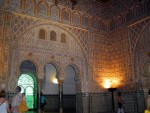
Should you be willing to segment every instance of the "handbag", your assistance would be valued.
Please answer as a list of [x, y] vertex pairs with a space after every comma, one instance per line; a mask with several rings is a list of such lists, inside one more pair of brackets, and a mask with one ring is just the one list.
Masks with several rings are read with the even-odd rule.
[[18, 107], [18, 109], [19, 113], [25, 112], [28, 111], [28, 107], [24, 99], [23, 98], [22, 96], [21, 101]]
[[149, 110], [145, 110], [144, 113], [150, 113], [150, 111]]

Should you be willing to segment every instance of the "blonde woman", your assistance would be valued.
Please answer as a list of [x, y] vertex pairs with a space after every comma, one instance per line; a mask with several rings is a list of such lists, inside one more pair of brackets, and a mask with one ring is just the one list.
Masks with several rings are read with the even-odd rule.
[[148, 92], [147, 102], [147, 106], [146, 111], [147, 109], [150, 113], [150, 88]]

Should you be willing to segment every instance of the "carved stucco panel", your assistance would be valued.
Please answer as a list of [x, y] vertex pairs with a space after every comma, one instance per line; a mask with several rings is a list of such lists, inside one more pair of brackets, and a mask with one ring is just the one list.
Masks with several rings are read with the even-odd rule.
[[[35, 27], [34, 25], [39, 25], [43, 23], [52, 24], [54, 23], [52, 23], [47, 21], [43, 21], [39, 19], [35, 18], [31, 18], [24, 15], [25, 16], [17, 14], [12, 14], [12, 18], [13, 17], [11, 21], [12, 26], [11, 30], [12, 28], [12, 36], [14, 40], [18, 37], [21, 37], [22, 33], [26, 32], [27, 28], [28, 29], [32, 27], [30, 26]], [[83, 46], [85, 52], [87, 52], [88, 48], [88, 39], [89, 41], [88, 31], [83, 29], [84, 30], [80, 30], [80, 29], [67, 26], [62, 26], [62, 25], [60, 26], [65, 27], [66, 30], [70, 32], [70, 33], [75, 35], [75, 37], [79, 39], [79, 44], [80, 42], [81, 46]]]
[[21, 63], [27, 60], [31, 61], [35, 66], [37, 74], [36, 72], [37, 75], [37, 79], [38, 77], [40, 78], [44, 77], [43, 76], [42, 72], [43, 74], [42, 70], [43, 70], [41, 66], [40, 58], [40, 54], [35, 54], [31, 52], [19, 50], [20, 51], [18, 60], [17, 64], [17, 68], [18, 72], [17, 70], [17, 76], [20, 76], [20, 69]]
[[25, 29], [28, 29], [33, 26], [39, 24], [43, 23], [42, 22], [40, 19], [36, 18], [29, 17], [24, 15], [16, 14], [11, 14], [12, 19], [11, 20], [11, 27], [12, 33], [11, 31], [12, 35], [11, 33], [13, 39], [15, 40], [16, 38], [20, 38], [20, 36], [18, 36], [27, 30]]
[[84, 50], [87, 54], [88, 49], [88, 45], [89, 39], [90, 39], [88, 30], [84, 29], [79, 29], [72, 27], [67, 27], [68, 30], [72, 32], [70, 33], [73, 33], [76, 37], [77, 35], [77, 37], [82, 45], [84, 49]]
[[126, 28], [121, 28], [123, 29], [119, 29], [112, 33], [111, 33], [109, 37], [106, 37], [110, 40], [108, 40], [108, 44], [111, 44], [108, 49], [109, 57], [107, 63], [109, 63], [112, 65], [108, 66], [108, 76], [109, 74], [113, 76], [119, 80], [119, 86], [123, 86], [123, 87], [131, 82], [132, 82], [131, 69], [132, 68], [131, 65], [130, 55], [129, 42], [127, 34], [127, 32]]
[[145, 29], [146, 25], [150, 23], [150, 18], [149, 17], [141, 21], [139, 21], [139, 22], [132, 25], [128, 26], [128, 33], [130, 42], [130, 46], [132, 55], [134, 54], [135, 48], [140, 35], [143, 31]]
[[150, 55], [149, 57], [150, 49], [150, 23], [147, 23], [149, 24], [143, 26], [144, 29], [140, 31], [142, 33], [138, 35], [138, 39], [136, 45], [135, 50], [133, 54], [134, 54], [133, 58], [135, 59], [133, 61], [134, 67], [133, 66], [134, 71], [134, 77], [136, 82], [141, 83], [141, 86], [138, 86], [138, 88], [142, 88], [149, 89], [150, 73], [146, 72], [146, 67], [147, 69], [150, 64]]
[[[63, 67], [72, 63], [72, 61], [71, 59], [73, 58], [74, 63], [79, 67], [81, 72], [80, 75], [82, 77], [77, 77], [79, 78], [83, 80], [83, 81], [87, 79], [87, 62], [85, 54], [81, 45], [79, 42], [78, 38], [73, 36], [72, 34], [63, 28], [55, 25], [51, 25], [45, 24], [47, 25], [37, 25], [39, 26], [32, 27], [21, 35], [17, 35], [21, 37], [16, 38], [18, 39], [15, 44], [14, 49], [13, 59], [12, 66], [12, 76], [17, 77], [18, 77], [19, 73], [19, 67], [22, 61], [23, 62], [25, 60], [30, 60], [38, 63], [35, 63], [36, 66], [38, 70], [37, 73], [38, 78], [43, 78], [44, 76], [44, 65], [50, 61], [54, 60], [58, 62], [60, 64], [61, 70]], [[40, 29], [45, 29], [46, 33], [46, 37], [45, 40], [40, 39], [38, 38], [39, 30]], [[57, 40], [55, 41], [51, 41], [49, 37], [50, 36], [49, 34], [51, 30], [53, 30], [56, 32], [57, 36]], [[61, 33], [65, 33], [67, 37], [67, 43], [64, 43], [66, 44], [60, 42], [60, 37]], [[61, 71], [60, 76], [64, 75], [63, 74], [62, 70]], [[32, 56], [29, 56], [30, 53], [32, 53]]]
[[7, 62], [5, 58], [8, 56], [6, 56], [8, 51], [5, 51], [5, 50], [7, 46], [7, 44], [5, 40], [6, 40], [5, 37], [4, 32], [5, 34], [4, 30], [5, 24], [6, 19], [5, 21], [5, 15], [6, 13], [2, 11], [0, 11], [0, 26], [1, 24], [0, 29], [0, 80], [6, 80], [6, 75], [3, 73], [6, 73], [5, 70], [4, 66], [6, 66], [5, 63]]
[[[99, 91], [102, 91], [104, 88], [104, 81], [108, 79], [109, 80], [116, 80], [117, 82], [117, 84], [112, 84], [115, 85], [111, 87], [123, 87], [123, 85], [127, 84], [132, 78], [130, 75], [130, 59], [129, 52], [130, 49], [128, 48], [129, 44], [127, 36], [127, 32], [126, 29], [120, 29], [113, 32], [112, 32], [109, 34], [93, 34], [94, 41], [95, 43], [93, 51], [94, 51], [93, 58], [94, 58], [93, 63], [93, 73], [94, 71], [93, 77], [93, 81], [95, 81], [95, 87], [100, 87]], [[95, 88], [95, 92], [97, 92], [96, 90]], [[91, 85], [93, 87], [94, 87], [94, 83], [93, 86]]]
[[17, 84], [18, 78], [15, 76], [10, 76], [9, 81], [8, 91], [15, 91], [15, 89], [17, 85], [16, 82]]
[[11, 41], [9, 27], [10, 29], [10, 25], [8, 21], [10, 18], [10, 17], [8, 13], [4, 11], [0, 11], [0, 81], [2, 85], [2, 87], [8, 88], [7, 87], [7, 81], [10, 75], [10, 57], [9, 57], [11, 53], [11, 43], [10, 43]]

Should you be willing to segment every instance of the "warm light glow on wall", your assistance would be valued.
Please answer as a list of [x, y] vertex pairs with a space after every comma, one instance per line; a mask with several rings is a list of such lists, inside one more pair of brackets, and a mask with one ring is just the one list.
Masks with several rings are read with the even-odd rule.
[[110, 79], [103, 79], [103, 84], [101, 85], [105, 88], [116, 88], [121, 84], [119, 79], [114, 78], [116, 79], [112, 78]]
[[52, 76], [51, 74], [51, 77], [49, 79], [50, 82], [56, 84], [58, 84], [58, 81], [54, 73]]
[[57, 78], [53, 77], [55, 78], [52, 78], [52, 82], [55, 84], [58, 84], [58, 82]]
[[105, 80], [104, 83], [104, 87], [106, 88], [110, 88], [111, 84], [110, 80]]
[[97, 75], [95, 81], [96, 79], [96, 81], [100, 87], [101, 88], [106, 88], [104, 89], [109, 88], [117, 88], [122, 87], [125, 83], [124, 84], [125, 80], [124, 73], [120, 71], [115, 68], [115, 69], [111, 67], [109, 68], [111, 69], [106, 69], [108, 68], [104, 69], [100, 70], [100, 71]]

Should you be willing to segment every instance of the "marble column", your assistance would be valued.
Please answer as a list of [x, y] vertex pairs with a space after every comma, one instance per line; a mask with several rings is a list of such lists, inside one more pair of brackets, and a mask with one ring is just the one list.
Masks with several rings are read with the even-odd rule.
[[40, 100], [41, 87], [42, 83], [42, 79], [38, 79], [38, 95], [39, 93], [38, 102], [38, 113], [41, 113]]
[[63, 80], [58, 80], [59, 84], [59, 113], [63, 113]]

